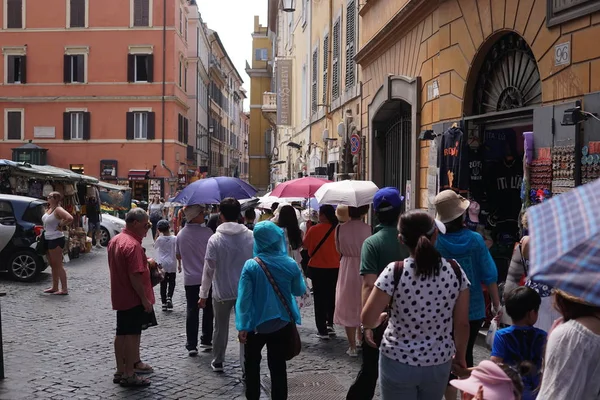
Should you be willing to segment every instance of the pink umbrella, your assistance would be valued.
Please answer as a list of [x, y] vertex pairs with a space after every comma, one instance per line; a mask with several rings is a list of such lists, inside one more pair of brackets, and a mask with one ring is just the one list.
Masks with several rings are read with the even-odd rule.
[[305, 177], [281, 183], [275, 187], [271, 194], [271, 196], [282, 198], [298, 197], [305, 198], [309, 198], [314, 197], [315, 192], [323, 185], [332, 181], [330, 181], [325, 179], [309, 177]]

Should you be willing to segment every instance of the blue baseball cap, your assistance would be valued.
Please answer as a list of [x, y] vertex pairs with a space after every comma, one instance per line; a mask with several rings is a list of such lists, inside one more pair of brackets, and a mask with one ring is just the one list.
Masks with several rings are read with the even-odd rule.
[[374, 197], [373, 202], [374, 207], [375, 211], [380, 212], [388, 211], [393, 209], [397, 209], [401, 208], [404, 197], [400, 193], [398, 189], [393, 187], [386, 187], [377, 191]]

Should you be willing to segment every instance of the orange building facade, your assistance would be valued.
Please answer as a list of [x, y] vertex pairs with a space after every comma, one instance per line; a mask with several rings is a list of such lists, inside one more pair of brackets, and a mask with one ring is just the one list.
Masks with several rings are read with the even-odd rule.
[[[168, 196], [187, 173], [197, 167], [194, 147], [188, 146], [190, 130], [196, 130], [188, 122], [188, 97], [185, 91], [193, 91], [195, 83], [187, 81], [185, 60], [188, 54], [187, 23], [190, 6], [186, 0], [44, 0], [44, 8], [29, 0], [2, 0], [0, 42], [3, 60], [0, 64], [0, 102], [1, 112], [0, 158], [12, 159], [13, 150], [31, 141], [38, 146], [48, 149], [46, 163], [133, 187], [135, 199], [145, 199], [154, 195]], [[20, 161], [31, 161], [21, 155]]]

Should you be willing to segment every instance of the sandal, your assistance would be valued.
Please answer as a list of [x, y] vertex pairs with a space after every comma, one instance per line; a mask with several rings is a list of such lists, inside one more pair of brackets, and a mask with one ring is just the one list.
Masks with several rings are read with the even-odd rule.
[[134, 373], [141, 374], [150, 374], [154, 372], [154, 369], [149, 365], [145, 363], [144, 364], [141, 360], [134, 363]]
[[58, 290], [59, 289], [48, 288], [43, 291], [43, 293], [52, 294], [57, 292]]
[[127, 377], [123, 376], [119, 383], [123, 387], [145, 387], [150, 386], [151, 383], [148, 379], [139, 377], [139, 376], [134, 373], [132, 376]]
[[123, 374], [122, 372], [115, 372], [113, 376], [113, 383], [118, 384], [121, 382]]
[[69, 295], [69, 293], [64, 291], [57, 291], [52, 293], [53, 295], [64, 296]]

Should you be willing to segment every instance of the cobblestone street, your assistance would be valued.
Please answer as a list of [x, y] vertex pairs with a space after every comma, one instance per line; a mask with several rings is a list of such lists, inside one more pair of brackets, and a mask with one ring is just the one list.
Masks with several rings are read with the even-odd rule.
[[[49, 286], [50, 278], [49, 268], [36, 283], [26, 284], [9, 281], [3, 277], [0, 283], [0, 291], [7, 292], [7, 296], [2, 298], [2, 317], [6, 379], [0, 382], [0, 399], [93, 399], [116, 398], [139, 399], [244, 399], [236, 329], [232, 321], [224, 374], [215, 374], [210, 367], [211, 353], [200, 353], [198, 357], [188, 357], [185, 346], [185, 305], [182, 278], [178, 276], [173, 311], [164, 313], [155, 305], [159, 326], [151, 328], [142, 334], [142, 359], [152, 365], [156, 372], [150, 376], [153, 385], [143, 390], [125, 389], [112, 383], [114, 368], [113, 346], [115, 315], [110, 306], [109, 280], [105, 249], [95, 250], [65, 265], [69, 276], [70, 295], [65, 297], [46, 295], [41, 291]], [[338, 329], [338, 339], [320, 343], [316, 337], [312, 309], [303, 311], [303, 326], [299, 329], [303, 342], [303, 352], [288, 364], [288, 377], [298, 379], [297, 387], [290, 382], [290, 399], [343, 399], [345, 392], [357, 374], [361, 358], [351, 359], [345, 353], [347, 346], [342, 329]], [[483, 349], [477, 348], [478, 360], [489, 354]], [[153, 253], [151, 243], [145, 242], [149, 255]], [[261, 372], [267, 375], [266, 359]]]

